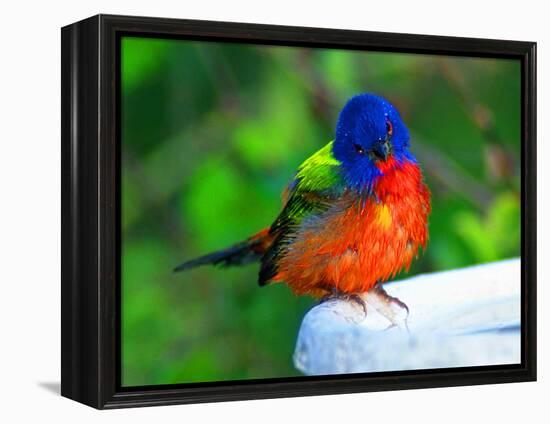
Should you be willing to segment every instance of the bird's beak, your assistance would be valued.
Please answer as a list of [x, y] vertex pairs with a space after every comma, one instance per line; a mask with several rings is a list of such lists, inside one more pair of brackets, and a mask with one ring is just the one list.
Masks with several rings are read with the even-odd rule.
[[385, 140], [381, 140], [375, 143], [372, 149], [372, 151], [375, 157], [380, 160], [385, 161], [386, 161], [392, 152], [392, 146], [391, 142], [387, 137]]

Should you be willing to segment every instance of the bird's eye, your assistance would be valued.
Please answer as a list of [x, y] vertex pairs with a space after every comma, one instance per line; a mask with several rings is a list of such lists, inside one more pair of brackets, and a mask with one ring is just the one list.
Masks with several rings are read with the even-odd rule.
[[358, 144], [355, 144], [353, 145], [357, 153], [362, 155], [362, 154], [366, 153], [365, 152], [362, 146]]
[[389, 119], [386, 119], [386, 131], [388, 136], [392, 136], [393, 132], [393, 126]]

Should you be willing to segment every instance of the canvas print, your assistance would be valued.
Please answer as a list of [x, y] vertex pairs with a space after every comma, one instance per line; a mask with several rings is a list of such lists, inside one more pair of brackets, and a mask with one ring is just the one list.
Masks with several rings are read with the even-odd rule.
[[521, 363], [520, 196], [521, 65], [518, 60], [231, 43], [124, 36], [120, 45], [121, 117], [121, 380], [123, 387], [327, 375], [508, 365]]

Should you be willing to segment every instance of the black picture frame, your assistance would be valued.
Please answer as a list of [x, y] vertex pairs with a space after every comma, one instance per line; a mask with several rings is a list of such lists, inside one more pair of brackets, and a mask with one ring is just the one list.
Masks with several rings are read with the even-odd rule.
[[[536, 42], [525, 42], [265, 25], [105, 15], [98, 15], [62, 28], [62, 128], [62, 221], [62, 356], [61, 395], [99, 409], [126, 407], [359, 392], [530, 381], [536, 380]], [[521, 190], [522, 212], [521, 262], [522, 292], [522, 364], [515, 365], [327, 376], [121, 388], [120, 381], [120, 91], [120, 37], [129, 34], [138, 36], [264, 44], [483, 57], [511, 58], [521, 61], [522, 96], [521, 101]]]

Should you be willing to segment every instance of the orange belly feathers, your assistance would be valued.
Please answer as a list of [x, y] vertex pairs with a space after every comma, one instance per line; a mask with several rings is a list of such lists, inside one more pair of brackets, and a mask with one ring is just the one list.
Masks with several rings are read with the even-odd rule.
[[430, 211], [430, 194], [422, 179], [418, 166], [410, 161], [399, 166], [391, 160], [381, 165], [383, 174], [374, 187], [374, 194], [365, 202], [350, 193], [346, 195], [321, 216], [308, 222], [304, 222], [291, 243], [285, 256], [280, 259], [278, 272], [273, 281], [285, 281], [296, 294], [308, 294], [320, 296], [336, 291], [342, 293], [355, 293], [368, 291], [378, 282], [384, 282], [400, 271], [409, 268], [420, 247], [425, 247], [428, 237], [427, 218]]

